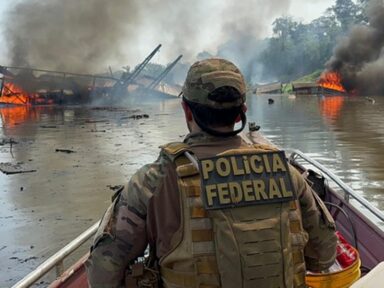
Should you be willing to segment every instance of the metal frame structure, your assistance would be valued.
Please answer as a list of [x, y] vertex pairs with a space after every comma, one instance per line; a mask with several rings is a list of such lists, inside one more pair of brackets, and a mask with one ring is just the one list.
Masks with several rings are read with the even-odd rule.
[[[121, 78], [116, 78], [113, 74], [111, 67], [108, 67], [110, 76], [66, 72], [43, 69], [39, 69], [27, 67], [9, 66], [0, 66], [0, 74], [5, 75], [1, 79], [0, 98], [3, 94], [4, 88], [4, 81], [13, 82], [18, 77], [20, 70], [30, 74], [37, 79], [36, 74], [48, 74], [66, 80], [70, 77], [77, 78], [84, 78], [88, 79], [90, 83], [89, 87], [91, 92], [95, 95], [102, 94], [106, 94], [113, 97], [126, 94], [128, 86], [134, 83], [140, 74], [152, 59], [159, 51], [162, 46], [163, 45], [159, 44], [131, 73], [127, 67], [127, 71], [122, 73]], [[146, 89], [155, 89], [182, 57], [182, 54], [171, 63], [150, 83]], [[95, 84], [97, 80], [105, 80], [114, 81], [114, 83], [107, 87], [99, 87]], [[63, 84], [58, 89], [62, 98], [64, 95]], [[19, 72], [15, 75], [14, 71]]]
[[171, 63], [158, 75], [154, 81], [149, 84], [146, 88], [149, 89], [155, 89], [157, 85], [159, 85], [162, 80], [166, 77], [173, 68], [179, 61], [183, 56], [184, 55], [180, 55]]
[[[58, 71], [43, 69], [39, 69], [27, 67], [7, 66], [0, 66], [0, 74], [4, 75], [1, 79], [1, 83], [0, 98], [2, 97], [5, 88], [4, 82], [16, 83], [19, 74], [14, 74], [13, 71], [22, 71], [30, 73], [35, 77], [38, 82], [38, 77], [33, 73], [39, 73], [48, 75], [60, 78], [64, 81], [68, 81], [69, 78], [87, 79], [92, 87], [92, 92], [95, 88], [97, 80], [104, 80], [114, 81], [115, 83], [120, 80], [111, 76], [107, 76], [91, 74], [85, 74], [66, 72], [62, 71]], [[64, 88], [63, 86], [65, 82], [63, 82], [61, 86], [57, 88], [62, 98], [64, 95]], [[29, 100], [30, 102], [33, 97], [30, 96], [35, 93], [28, 93]], [[17, 93], [11, 93], [12, 95], [18, 97]], [[24, 88], [22, 86], [18, 85], [20, 88]], [[28, 104], [25, 101], [24, 104]], [[12, 90], [8, 92], [13, 92]]]
[[[97, 78], [111, 80], [119, 80], [116, 78], [111, 76], [107, 76], [91, 74], [85, 74], [68, 72], [51, 70], [43, 69], [30, 68], [26, 67], [10, 66], [0, 66], [0, 73], [6, 75], [10, 77], [15, 77], [15, 75], [9, 71], [7, 70], [10, 69], [19, 70], [35, 72], [42, 72], [46, 73], [59, 74], [63, 75], [64, 79], [67, 76], [88, 77], [86, 78]], [[6, 73], [8, 72], [9, 74]]]
[[127, 87], [135, 80], [145, 67], [156, 54], [160, 49], [162, 45], [160, 43], [144, 60], [144, 61], [139, 64], [132, 73], [127, 72], [123, 74], [120, 80], [118, 80], [112, 88], [112, 96], [115, 96], [121, 93], [127, 92], [126, 91]]

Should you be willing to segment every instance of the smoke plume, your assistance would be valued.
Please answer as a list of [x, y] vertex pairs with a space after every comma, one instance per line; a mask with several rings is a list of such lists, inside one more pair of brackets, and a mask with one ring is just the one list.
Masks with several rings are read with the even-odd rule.
[[384, 70], [384, 0], [371, 0], [368, 7], [367, 14], [369, 18], [369, 25], [365, 26], [360, 25], [353, 28], [348, 37], [344, 38], [335, 48], [333, 57], [326, 63], [326, 69], [339, 72], [341, 76], [343, 86], [349, 91], [356, 91], [360, 94], [373, 95], [384, 95], [384, 84], [383, 80]]
[[[126, 11], [137, 10], [136, 1], [114, 1], [113, 5], [106, 5], [110, 1], [96, 0], [87, 1], [69, 0], [64, 1], [58, 0], [32, 0], [23, 1], [14, 7], [8, 14], [6, 33], [7, 42], [9, 46], [11, 61], [12, 65], [23, 66], [30, 66], [78, 72], [89, 72], [100, 67], [101, 62], [105, 62], [121, 57], [122, 53], [120, 44], [132, 27], [129, 25], [130, 21], [126, 21]], [[133, 12], [129, 17], [132, 23], [136, 20]], [[119, 24], [124, 21], [124, 25]]]
[[[7, 14], [5, 31], [11, 65], [26, 66], [75, 72], [92, 73], [106, 71], [109, 65], [119, 68], [124, 65], [136, 65], [159, 43], [163, 44], [161, 52], [153, 60], [165, 63], [170, 62], [180, 54], [184, 55], [184, 61], [193, 62], [199, 52], [206, 50], [215, 56], [219, 46], [230, 41], [232, 45], [228, 45], [219, 54], [229, 58], [237, 64], [247, 63], [254, 61], [252, 48], [256, 39], [264, 37], [273, 19], [285, 13], [289, 8], [290, 0], [254, 0], [232, 1], [212, 0], [208, 1], [198, 0], [194, 1], [186, 0], [175, 1], [169, 0], [150, 0], [146, 1], [132, 0], [21, 0]], [[254, 73], [253, 65], [247, 64], [246, 72]]]

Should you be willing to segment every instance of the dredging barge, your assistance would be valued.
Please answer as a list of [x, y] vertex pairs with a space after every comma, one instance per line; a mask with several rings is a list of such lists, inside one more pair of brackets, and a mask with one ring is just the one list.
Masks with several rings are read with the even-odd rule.
[[162, 44], [159, 44], [141, 63], [137, 65], [133, 71], [129, 71], [129, 68], [125, 67], [126, 71], [114, 74], [109, 67], [109, 73], [99, 74], [83, 74], [25, 67], [0, 66], [0, 100], [0, 104], [5, 105], [59, 105], [90, 104], [96, 101], [108, 105], [112, 105], [121, 101], [127, 94], [136, 95], [153, 94], [167, 96], [176, 96], [180, 93], [181, 89], [178, 85], [168, 84], [163, 81], [169, 73], [181, 59], [183, 55], [180, 55], [156, 76], [141, 75], [144, 69], [160, 49]]

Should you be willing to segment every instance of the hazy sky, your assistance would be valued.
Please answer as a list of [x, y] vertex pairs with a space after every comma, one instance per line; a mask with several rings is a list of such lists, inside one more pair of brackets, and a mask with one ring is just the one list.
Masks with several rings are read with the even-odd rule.
[[[171, 40], [166, 38], [172, 38], [171, 33], [167, 33], [166, 35], [162, 35], [161, 31], [157, 31], [153, 22], [160, 21], [167, 22], [168, 19], [162, 19], [155, 15], [143, 21], [143, 31], [152, 31], [147, 35], [143, 35], [147, 33], [141, 33], [134, 41], [139, 48], [129, 52], [130, 57], [122, 60], [128, 64], [134, 61], [138, 62], [159, 43], [163, 43], [163, 48], [162, 52], [157, 54], [154, 60], [161, 63], [167, 62], [173, 57], [177, 56], [170, 46], [174, 39]], [[314, 0], [310, 1], [306, 0], [286, 0], [284, 6], [280, 7], [279, 11], [284, 11], [284, 15], [290, 15], [299, 20], [308, 22], [322, 15], [326, 8], [330, 7], [336, 0]], [[201, 32], [201, 38], [199, 43], [196, 43], [196, 49], [207, 50], [214, 53], [209, 45], [211, 40], [216, 36], [216, 42], [219, 40], [217, 35], [221, 35], [222, 31], [215, 31], [220, 27], [215, 27], [214, 22], [211, 28]], [[14, 4], [24, 0], [0, 0], [0, 28], [3, 29], [4, 14]], [[218, 6], [227, 6], [240, 5], [241, 0], [211, 0], [205, 1], [211, 9]], [[5, 50], [6, 45], [0, 45], [0, 65], [10, 65], [9, 60]], [[271, 29], [268, 30], [275, 17], [270, 19], [264, 19], [262, 36], [269, 36]], [[3, 31], [0, 29], [0, 41], [4, 43]], [[264, 0], [250, 0], [255, 2], [254, 8], [257, 9], [257, 4]], [[243, 16], [234, 14], [234, 19], [239, 18]], [[180, 15], [180, 21], [183, 21], [183, 15]], [[113, 1], [107, 1], [112, 5]], [[127, 42], [127, 46], [133, 42]], [[87, 0], [78, 0], [81, 2]], [[152, 23], [150, 19], [154, 19]], [[289, 6], [286, 4], [290, 2]], [[265, 0], [268, 4], [269, 1]], [[170, 10], [170, 13], [174, 12]], [[180, 53], [184, 53], [182, 50]]]

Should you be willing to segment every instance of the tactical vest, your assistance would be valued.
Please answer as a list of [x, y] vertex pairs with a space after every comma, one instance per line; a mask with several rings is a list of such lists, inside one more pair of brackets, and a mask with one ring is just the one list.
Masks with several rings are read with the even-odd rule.
[[[308, 238], [307, 233], [303, 230], [300, 209], [297, 200], [283, 202], [214, 210], [205, 210], [201, 196], [201, 181], [199, 171], [183, 153], [189, 150], [187, 145], [182, 143], [174, 143], [163, 146], [163, 151], [175, 162], [178, 179], [178, 185], [180, 196], [181, 215], [180, 240], [172, 244], [170, 252], [159, 260], [161, 276], [164, 287], [212, 288], [221, 287], [227, 288], [254, 287], [305, 287], [305, 267], [303, 251]], [[242, 153], [255, 153], [275, 150], [269, 146], [255, 145], [245, 149], [229, 150], [219, 155]]]

